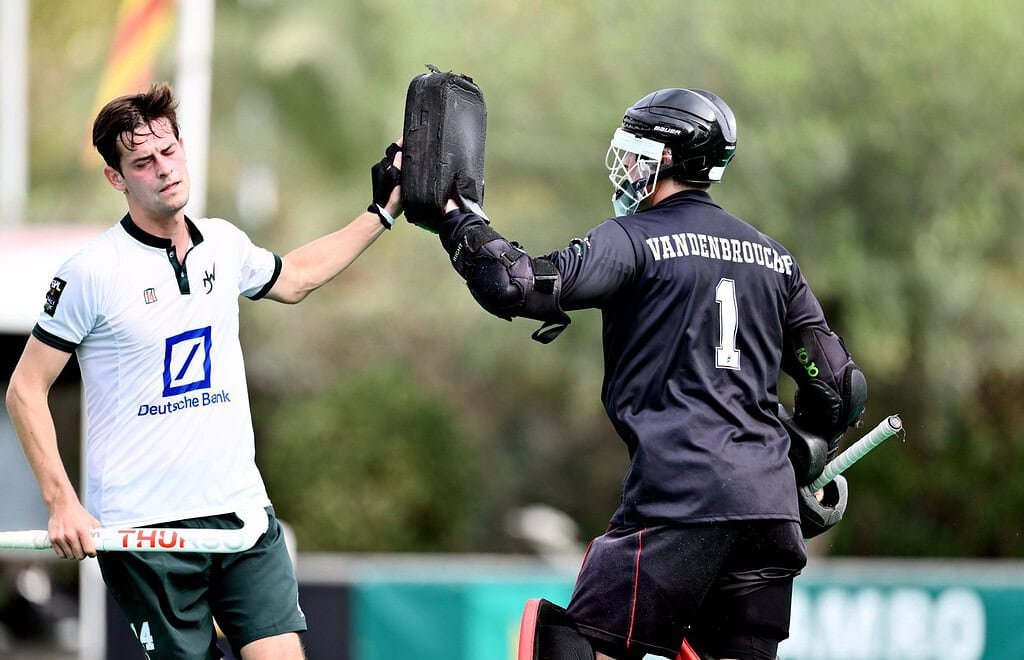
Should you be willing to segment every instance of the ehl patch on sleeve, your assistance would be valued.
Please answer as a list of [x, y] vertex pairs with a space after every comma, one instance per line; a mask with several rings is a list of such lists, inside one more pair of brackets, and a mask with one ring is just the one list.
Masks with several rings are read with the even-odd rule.
[[46, 295], [46, 299], [43, 309], [43, 311], [53, 318], [61, 295], [66, 285], [66, 281], [56, 277], [51, 280], [50, 287]]

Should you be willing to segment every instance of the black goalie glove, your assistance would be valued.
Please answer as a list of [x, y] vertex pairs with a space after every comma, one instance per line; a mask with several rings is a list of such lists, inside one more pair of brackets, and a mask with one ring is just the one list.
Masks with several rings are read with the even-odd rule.
[[396, 219], [387, 212], [386, 206], [395, 188], [400, 185], [401, 171], [395, 164], [395, 158], [401, 152], [401, 147], [396, 143], [392, 143], [385, 149], [385, 156], [377, 163], [371, 166], [372, 200], [367, 208], [368, 212], [377, 214], [383, 226], [390, 231]]
[[414, 77], [408, 87], [404, 114], [401, 189], [403, 206], [408, 221], [432, 233], [437, 233], [445, 215], [444, 209], [449, 199], [453, 199], [464, 209], [486, 219], [483, 213], [484, 155], [486, 136], [486, 106], [481, 89], [470, 77], [428, 65], [429, 72]]
[[823, 499], [819, 502], [809, 486], [805, 486], [798, 489], [799, 510], [802, 533], [805, 539], [811, 539], [829, 530], [841, 521], [846, 511], [848, 502], [848, 485], [844, 477], [840, 475], [823, 488]]

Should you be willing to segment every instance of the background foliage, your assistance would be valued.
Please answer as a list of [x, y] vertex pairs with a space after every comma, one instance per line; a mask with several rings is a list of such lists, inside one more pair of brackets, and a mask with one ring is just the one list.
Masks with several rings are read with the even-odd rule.
[[[709, 1], [681, 2], [410, 0], [271, 2], [220, 1], [217, 10], [209, 213], [232, 219], [279, 253], [349, 221], [369, 200], [368, 167], [400, 132], [406, 85], [428, 63], [472, 75], [485, 91], [489, 112], [486, 209], [498, 228], [537, 254], [559, 248], [611, 214], [603, 154], [625, 107], [652, 89], [672, 86], [707, 87], [727, 99], [739, 118], [739, 150], [715, 198], [794, 250], [835, 327], [870, 379], [867, 426], [899, 411], [909, 430], [851, 471], [851, 515], [819, 546], [822, 551], [855, 555], [1019, 556], [1023, 549], [1018, 512], [1024, 508], [1022, 409], [1024, 378], [1022, 243], [1024, 124], [1016, 116], [1024, 103], [1024, 45], [1017, 30], [1024, 11], [1012, 0], [972, 3], [943, 0], [841, 3]], [[305, 550], [518, 550], [503, 527], [507, 512], [540, 501], [570, 513], [586, 537], [600, 532], [614, 507], [626, 456], [598, 402], [601, 372], [599, 317], [582, 311], [559, 340], [546, 348], [528, 339], [533, 323], [497, 321], [475, 306], [431, 236], [404, 223], [373, 246], [349, 271], [301, 306], [245, 305], [243, 322], [261, 463], [280, 514], [295, 525]], [[124, 211], [94, 165], [77, 160], [109, 41], [116, 2], [32, 2], [31, 222], [111, 222]], [[161, 71], [173, 78], [171, 53]]]

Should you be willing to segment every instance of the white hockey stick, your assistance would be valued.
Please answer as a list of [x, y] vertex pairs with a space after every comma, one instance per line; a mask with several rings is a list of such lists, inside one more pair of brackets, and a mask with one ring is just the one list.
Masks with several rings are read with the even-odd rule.
[[[229, 553], [239, 552], [250, 549], [268, 529], [268, 517], [263, 507], [235, 513], [243, 521], [243, 527], [236, 529], [141, 528], [101, 528], [92, 530], [91, 534], [97, 551], [162, 552]], [[0, 531], [0, 549], [16, 549], [39, 550], [52, 548], [47, 530]]]
[[810, 490], [814, 492], [822, 488], [880, 444], [885, 440], [902, 430], [902, 421], [898, 415], [891, 415], [881, 422], [873, 429], [827, 464], [823, 472], [810, 486]]

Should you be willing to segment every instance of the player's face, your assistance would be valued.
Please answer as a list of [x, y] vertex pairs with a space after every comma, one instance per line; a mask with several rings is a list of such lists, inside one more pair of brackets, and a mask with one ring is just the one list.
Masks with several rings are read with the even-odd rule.
[[133, 135], [134, 149], [128, 150], [121, 145], [121, 177], [109, 175], [114, 186], [126, 194], [130, 208], [156, 216], [172, 216], [185, 207], [189, 197], [190, 183], [182, 141], [175, 137], [170, 123], [167, 119], [161, 118], [149, 124], [137, 127]]

